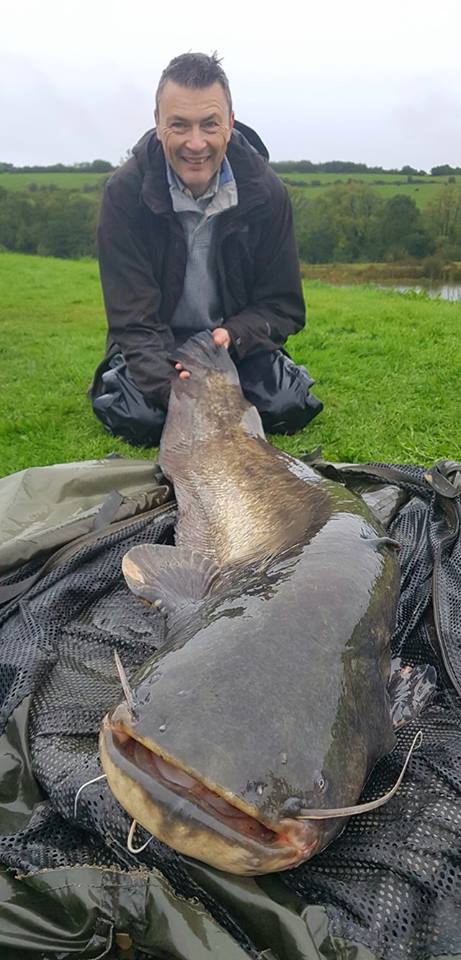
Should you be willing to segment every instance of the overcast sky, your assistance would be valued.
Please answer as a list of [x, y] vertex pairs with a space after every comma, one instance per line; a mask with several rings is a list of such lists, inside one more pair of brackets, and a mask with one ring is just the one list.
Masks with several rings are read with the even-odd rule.
[[19, 164], [85, 161], [100, 158], [117, 162], [153, 123], [153, 99], [160, 73], [171, 58], [187, 50], [218, 51], [230, 81], [237, 118], [257, 129], [274, 159], [349, 160], [388, 167], [406, 164], [426, 169], [443, 162], [461, 166], [461, 0], [388, 0], [380, 5], [370, 0], [323, 0], [269, 4], [247, 0], [149, 0], [79, 0], [74, 4], [44, 0], [0, 0], [0, 160]]

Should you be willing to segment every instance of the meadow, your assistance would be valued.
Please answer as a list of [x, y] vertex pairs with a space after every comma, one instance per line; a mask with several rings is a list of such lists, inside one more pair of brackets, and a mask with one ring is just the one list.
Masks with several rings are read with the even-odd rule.
[[[440, 189], [448, 181], [446, 176], [433, 177], [429, 175], [414, 177], [408, 183], [408, 177], [402, 174], [350, 173], [294, 173], [279, 173], [284, 182], [297, 186], [306, 197], [311, 198], [318, 195], [324, 189], [339, 183], [360, 183], [370, 187], [385, 200], [395, 195], [412, 197], [421, 210], [435, 197]], [[76, 173], [72, 172], [14, 173], [0, 173], [0, 187], [15, 192], [27, 192], [34, 183], [38, 189], [52, 186], [59, 189], [75, 190], [79, 191], [86, 187], [95, 188], [107, 179], [109, 173]], [[461, 187], [461, 176], [451, 178]]]
[[84, 173], [62, 172], [24, 173], [14, 173], [0, 173], [0, 187], [15, 192], [25, 192], [29, 190], [31, 184], [35, 184], [38, 189], [52, 186], [60, 189], [75, 190], [79, 191], [86, 187], [95, 188], [107, 179], [108, 173]]
[[[436, 198], [442, 186], [446, 185], [448, 178], [443, 176], [436, 177], [428, 175], [409, 178], [405, 175], [395, 174], [359, 173], [282, 173], [278, 174], [284, 182], [298, 188], [307, 198], [312, 199], [325, 189], [339, 183], [358, 183], [372, 188], [374, 192], [384, 200], [388, 200], [392, 196], [404, 196], [412, 198], [418, 207], [422, 209], [432, 200]], [[461, 185], [461, 175], [453, 178], [459, 188]]]
[[[306, 428], [295, 436], [271, 438], [276, 445], [298, 456], [321, 445], [324, 457], [338, 461], [379, 461], [428, 465], [440, 458], [461, 459], [459, 382], [461, 377], [460, 304], [426, 298], [425, 294], [400, 294], [368, 285], [338, 288], [314, 281], [305, 282], [309, 326], [288, 343], [294, 361], [305, 364], [317, 381], [313, 391], [324, 402], [324, 411]], [[92, 412], [86, 392], [96, 366], [103, 354], [106, 328], [97, 265], [93, 260], [72, 261], [4, 253], [0, 255], [0, 315], [2, 346], [0, 381], [3, 399], [0, 432], [0, 476], [31, 466], [96, 458], [115, 452], [130, 457], [156, 457], [157, 450], [138, 450], [106, 434]]]

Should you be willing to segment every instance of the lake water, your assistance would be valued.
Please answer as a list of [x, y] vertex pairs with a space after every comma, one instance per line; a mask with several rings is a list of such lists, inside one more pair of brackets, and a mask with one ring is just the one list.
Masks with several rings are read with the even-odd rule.
[[392, 283], [382, 286], [390, 286], [395, 290], [399, 292], [405, 293], [409, 291], [422, 292], [426, 292], [430, 298], [439, 298], [452, 301], [461, 301], [461, 284], [441, 285], [430, 284], [426, 285], [396, 285]]

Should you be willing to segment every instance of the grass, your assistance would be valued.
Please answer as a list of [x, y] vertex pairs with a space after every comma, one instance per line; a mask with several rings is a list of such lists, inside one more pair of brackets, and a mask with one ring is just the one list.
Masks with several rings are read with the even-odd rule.
[[[331, 185], [340, 181], [345, 182], [353, 181], [363, 183], [368, 185], [379, 184], [384, 181], [389, 184], [395, 184], [400, 185], [408, 183], [408, 179], [406, 174], [358, 172], [327, 173], [303, 172], [299, 173], [295, 172], [279, 173], [279, 176], [290, 181], [305, 181], [306, 185], [310, 184], [314, 181], [320, 182], [321, 185]], [[424, 184], [430, 184], [434, 185], [440, 182], [446, 182], [448, 177], [434, 177], [427, 174], [411, 178], [417, 185]], [[458, 179], [461, 181], [461, 175]]]
[[[297, 183], [303, 182], [306, 187], [298, 187], [306, 196], [311, 198], [322, 192], [322, 188], [331, 186], [336, 183], [352, 181], [362, 183], [371, 187], [384, 199], [397, 195], [411, 196], [421, 209], [437, 195], [437, 191], [447, 182], [447, 177], [433, 177], [429, 175], [413, 178], [413, 183], [408, 183], [406, 175], [394, 174], [348, 173], [293, 173], [279, 174], [284, 181]], [[18, 192], [27, 191], [30, 183], [34, 183], [39, 187], [53, 185], [59, 188], [81, 190], [85, 185], [94, 186], [107, 179], [109, 173], [61, 173], [0, 173], [0, 187]], [[461, 187], [461, 176], [457, 176], [455, 181]]]
[[[296, 455], [321, 445], [325, 457], [335, 460], [365, 461], [369, 460], [429, 464], [442, 457], [461, 459], [459, 383], [461, 376], [460, 306], [456, 303], [429, 300], [425, 295], [403, 295], [366, 286], [340, 289], [310, 281], [305, 286], [309, 317], [308, 328], [290, 341], [289, 348], [296, 362], [305, 363], [317, 381], [314, 390], [324, 403], [324, 412], [305, 430], [290, 438], [273, 438], [276, 445]], [[3, 355], [0, 375], [3, 403], [0, 430], [0, 476], [31, 466], [103, 457], [113, 451], [132, 457], [154, 457], [157, 451], [136, 449], [107, 435], [92, 413], [85, 391], [104, 350], [105, 322], [97, 268], [95, 261], [68, 261], [0, 253], [1, 338]]]
[[56, 173], [0, 173], [0, 187], [17, 192], [26, 192], [29, 188], [29, 184], [34, 183], [39, 187], [47, 187], [51, 185], [61, 188], [71, 190], [80, 190], [87, 185], [94, 187], [109, 177], [109, 173], [82, 173], [58, 172]]
[[[286, 182], [295, 184], [307, 198], [311, 199], [322, 193], [324, 188], [328, 188], [339, 182], [344, 183], [351, 181], [369, 186], [380, 196], [385, 200], [397, 195], [411, 197], [419, 208], [424, 208], [437, 194], [441, 187], [447, 183], [447, 177], [434, 177], [427, 175], [423, 177], [414, 177], [412, 182], [408, 183], [406, 176], [396, 174], [346, 173], [342, 174], [310, 173], [284, 173], [279, 175]], [[461, 175], [456, 178], [457, 186], [461, 187]], [[298, 186], [302, 181], [306, 185], [303, 187]]]

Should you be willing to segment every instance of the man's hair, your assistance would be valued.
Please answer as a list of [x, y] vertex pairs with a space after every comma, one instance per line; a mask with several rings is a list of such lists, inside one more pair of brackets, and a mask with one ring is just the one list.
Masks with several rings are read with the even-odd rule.
[[208, 87], [217, 82], [222, 86], [229, 105], [229, 112], [232, 112], [232, 101], [228, 79], [220, 64], [216, 51], [211, 56], [201, 53], [195, 53], [189, 52], [174, 58], [162, 72], [156, 93], [155, 102], [155, 107], [157, 114], [159, 107], [159, 97], [166, 83], [170, 80], [179, 85], [194, 89], [202, 89]]

